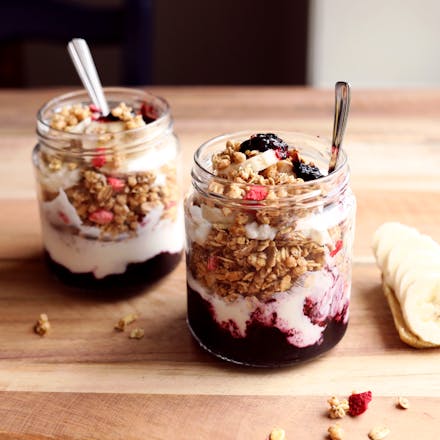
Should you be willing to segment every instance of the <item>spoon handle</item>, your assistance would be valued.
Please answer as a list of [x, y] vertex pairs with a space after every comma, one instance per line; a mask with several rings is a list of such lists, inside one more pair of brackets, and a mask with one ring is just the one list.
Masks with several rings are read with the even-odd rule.
[[88, 92], [93, 104], [99, 108], [104, 116], [108, 115], [109, 109], [107, 102], [105, 98], [100, 80], [88, 46], [85, 40], [76, 38], [70, 41], [68, 45], [68, 51], [79, 76], [84, 86]]
[[347, 122], [350, 104], [350, 85], [346, 82], [337, 82], [335, 85], [335, 108], [333, 132], [332, 143], [332, 150], [328, 173], [333, 172], [336, 166], [339, 150], [341, 145]]

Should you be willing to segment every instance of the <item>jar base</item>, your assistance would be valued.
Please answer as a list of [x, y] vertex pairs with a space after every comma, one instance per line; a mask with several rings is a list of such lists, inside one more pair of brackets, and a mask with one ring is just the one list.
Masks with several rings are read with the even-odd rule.
[[123, 289], [139, 287], [154, 283], [173, 271], [181, 260], [183, 252], [173, 253], [166, 252], [159, 254], [152, 258], [141, 263], [130, 263], [124, 273], [108, 275], [100, 279], [96, 278], [92, 272], [82, 273], [75, 273], [53, 260], [46, 249], [44, 254], [47, 265], [53, 274], [62, 282], [67, 285], [78, 288], [98, 291], [103, 290], [107, 292], [114, 290], [119, 291]]
[[203, 299], [200, 294], [188, 286], [188, 311], [187, 322], [191, 333], [200, 346], [218, 358], [240, 365], [256, 367], [278, 367], [298, 364], [308, 361], [321, 355], [333, 348], [342, 338], [346, 332], [347, 324], [336, 320], [329, 322], [322, 336], [322, 342], [302, 348], [294, 346], [287, 341], [286, 334], [274, 327], [269, 327], [257, 322], [250, 323], [247, 328], [246, 336], [242, 338], [233, 337], [230, 332], [220, 327], [213, 317], [210, 303]]

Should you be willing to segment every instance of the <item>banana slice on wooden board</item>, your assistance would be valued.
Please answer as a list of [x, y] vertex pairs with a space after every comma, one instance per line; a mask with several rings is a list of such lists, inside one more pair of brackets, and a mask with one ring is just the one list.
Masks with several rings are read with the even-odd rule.
[[423, 340], [412, 332], [408, 327], [403, 317], [402, 310], [401, 312], [400, 304], [393, 291], [389, 286], [384, 283], [383, 288], [384, 293], [387, 300], [393, 316], [394, 323], [399, 335], [400, 339], [407, 344], [413, 347], [418, 348], [433, 348], [438, 345], [427, 342]]
[[373, 249], [377, 263], [383, 274], [384, 290], [392, 311], [396, 327], [402, 340], [415, 347], [420, 348], [440, 346], [440, 245], [430, 237], [422, 234], [415, 229], [395, 222], [388, 222], [379, 227], [373, 238]]

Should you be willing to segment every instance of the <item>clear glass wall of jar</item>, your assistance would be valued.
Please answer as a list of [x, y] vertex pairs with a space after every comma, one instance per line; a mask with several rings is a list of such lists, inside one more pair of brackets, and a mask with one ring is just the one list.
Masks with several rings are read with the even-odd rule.
[[38, 143], [32, 152], [36, 177], [44, 246], [47, 261], [50, 267], [60, 279], [68, 284], [86, 288], [128, 287], [151, 282], [171, 271], [181, 258], [184, 240], [182, 197], [180, 193], [179, 144], [173, 132], [172, 120], [167, 102], [160, 98], [139, 90], [116, 88], [107, 88], [104, 93], [114, 114], [103, 116], [94, 108], [85, 92], [76, 92], [60, 96], [45, 104], [38, 113], [37, 124]]
[[[215, 138], [202, 145], [195, 154], [192, 175], [192, 188], [185, 201], [185, 214], [187, 245], [188, 324], [193, 335], [200, 345], [218, 357], [234, 362], [254, 366], [280, 366], [304, 361], [322, 354], [338, 343], [345, 333], [348, 321], [351, 284], [351, 266], [356, 202], [349, 185], [349, 170], [345, 152], [341, 151], [337, 169], [330, 175], [303, 183], [262, 187], [245, 183], [231, 186], [231, 182], [214, 174], [211, 160], [214, 153], [224, 150], [227, 141], [242, 142], [253, 133], [236, 133]], [[330, 147], [318, 138], [296, 133], [276, 133], [290, 145], [294, 145], [304, 159], [312, 161], [323, 171], [328, 167]], [[267, 193], [263, 200], [239, 196], [254, 191]]]

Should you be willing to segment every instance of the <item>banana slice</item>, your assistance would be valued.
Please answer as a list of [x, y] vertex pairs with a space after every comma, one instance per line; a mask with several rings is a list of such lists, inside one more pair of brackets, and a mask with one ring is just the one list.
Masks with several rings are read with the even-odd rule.
[[431, 343], [440, 345], [440, 274], [434, 274], [432, 275], [420, 277], [407, 288], [404, 302], [401, 305], [404, 318], [409, 328], [423, 340]]
[[407, 240], [409, 237], [420, 235], [416, 229], [400, 224], [401, 223], [389, 222], [391, 223], [386, 223], [379, 228], [376, 232], [373, 239], [373, 248], [379, 267], [386, 270], [387, 266], [389, 253], [394, 246], [403, 240]]
[[440, 266], [440, 258], [431, 264], [420, 267], [413, 267], [405, 273], [400, 282], [397, 286], [395, 290], [396, 295], [399, 300], [403, 305], [404, 300], [405, 302], [407, 292], [410, 286], [422, 278], [429, 277], [438, 273], [440, 274], [439, 268]]
[[421, 270], [433, 273], [440, 270], [440, 253], [435, 252], [428, 250], [419, 249], [409, 254], [401, 260], [400, 264], [397, 269], [393, 278], [386, 282], [393, 287], [398, 294], [397, 290], [405, 290], [407, 284], [412, 277], [417, 277], [417, 273], [421, 272]]
[[383, 267], [383, 273], [386, 280], [392, 287], [398, 287], [397, 274], [401, 266], [406, 266], [408, 271], [412, 267], [420, 266], [420, 261], [426, 262], [430, 262], [430, 256], [435, 256], [437, 252], [440, 256], [440, 246], [428, 236], [419, 234], [414, 235], [410, 234], [409, 236], [403, 236], [401, 241], [393, 246], [388, 255]]
[[218, 171], [218, 176], [227, 176], [232, 171], [240, 167], [244, 169], [250, 169], [257, 173], [264, 170], [269, 167], [279, 162], [280, 159], [277, 156], [274, 150], [270, 149], [237, 164], [238, 163], [232, 164], [226, 168]]
[[[108, 133], [115, 133], [124, 131], [125, 127], [124, 122], [120, 121], [113, 121], [111, 122], [105, 122], [105, 131]], [[90, 134], [102, 134], [102, 132], [103, 126], [101, 122], [92, 121], [87, 127], [85, 130], [85, 133]]]
[[271, 166], [277, 163], [279, 160], [274, 150], [270, 149], [262, 153], [252, 157], [241, 163], [240, 166], [244, 168], [251, 168], [254, 172], [258, 172], [262, 171]]

